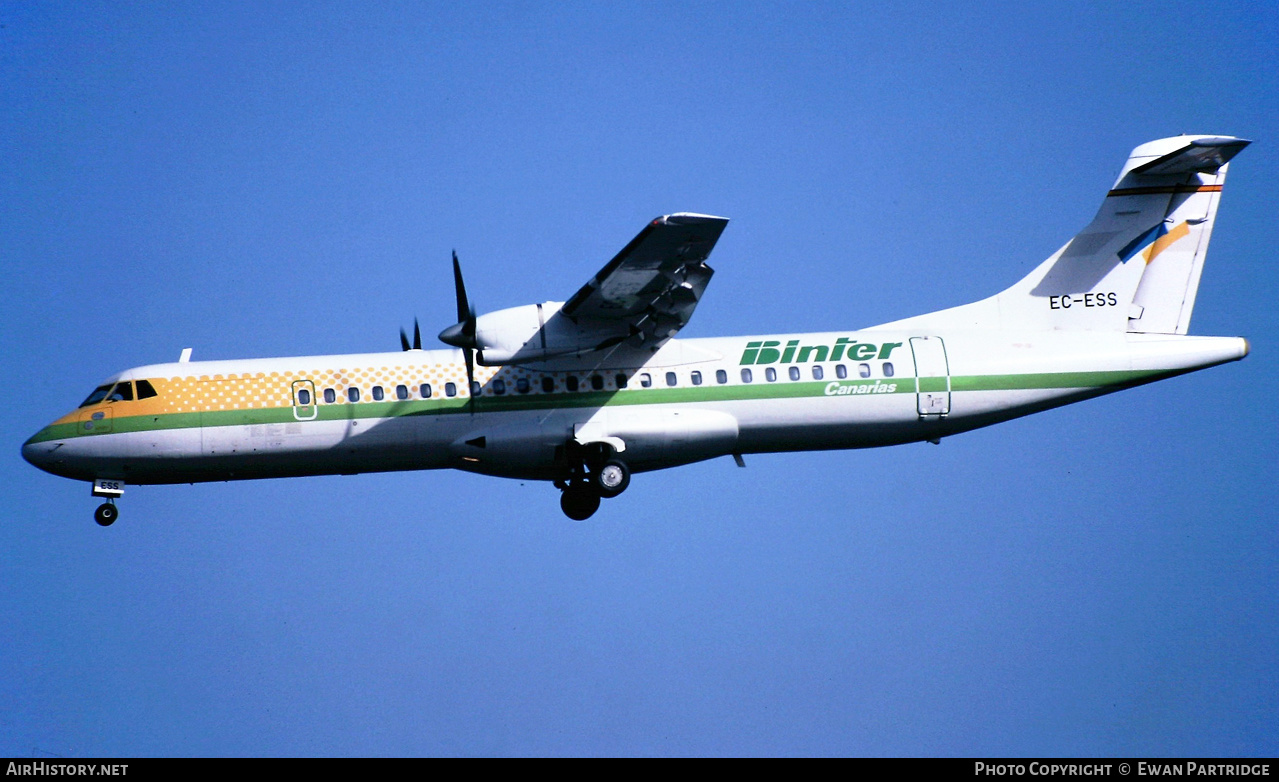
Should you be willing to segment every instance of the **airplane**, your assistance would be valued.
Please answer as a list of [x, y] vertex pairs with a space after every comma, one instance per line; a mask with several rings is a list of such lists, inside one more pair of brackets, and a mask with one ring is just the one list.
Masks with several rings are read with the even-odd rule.
[[1135, 147], [1091, 223], [1019, 282], [988, 299], [858, 330], [678, 340], [714, 274], [706, 261], [728, 222], [727, 218], [681, 212], [655, 219], [567, 301], [532, 304], [476, 315], [453, 253], [457, 321], [438, 336], [449, 349], [424, 350], [416, 320], [412, 341], [402, 329], [400, 352], [190, 362], [190, 347], [177, 362], [130, 368], [100, 383], [78, 407], [37, 432], [21, 448], [26, 461], [54, 475], [91, 482], [99, 525], [113, 524], [125, 486], [446, 468], [554, 484], [567, 517], [583, 521], [628, 487], [632, 475], [724, 456], [791, 451], [862, 448], [928, 441], [1243, 358], [1250, 350], [1244, 338], [1186, 335], [1229, 161], [1251, 142], [1235, 137], [1182, 135]]

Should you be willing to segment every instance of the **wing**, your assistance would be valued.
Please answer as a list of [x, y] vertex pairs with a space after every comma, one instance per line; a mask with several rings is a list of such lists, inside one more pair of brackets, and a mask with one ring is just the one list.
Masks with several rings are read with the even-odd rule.
[[686, 213], [679, 213], [654, 219], [615, 257], [563, 305], [560, 313], [583, 326], [582, 321], [597, 322], [602, 330], [617, 331], [621, 326], [640, 342], [665, 341], [687, 323], [713, 273], [705, 262], [728, 222], [728, 218]]

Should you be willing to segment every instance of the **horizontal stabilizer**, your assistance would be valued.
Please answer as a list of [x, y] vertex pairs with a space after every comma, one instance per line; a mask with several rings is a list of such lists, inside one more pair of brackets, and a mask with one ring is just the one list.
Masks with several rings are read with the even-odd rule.
[[[1188, 141], [1181, 147], [1131, 169], [1130, 173], [1151, 176], [1182, 174], [1194, 172], [1214, 172], [1230, 160], [1251, 142], [1247, 140], [1231, 137], [1203, 137], [1197, 138], [1187, 137]], [[1142, 151], [1138, 148], [1134, 153], [1134, 158]]]

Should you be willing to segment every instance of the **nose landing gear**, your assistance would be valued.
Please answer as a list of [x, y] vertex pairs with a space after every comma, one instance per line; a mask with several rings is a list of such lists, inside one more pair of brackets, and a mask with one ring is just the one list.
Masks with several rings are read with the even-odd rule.
[[119, 513], [114, 501], [123, 494], [125, 486], [123, 480], [98, 478], [94, 481], [91, 492], [92, 496], [107, 500], [95, 510], [94, 517], [97, 524], [104, 527], [110, 526], [117, 520]]
[[109, 526], [115, 522], [119, 515], [119, 512], [113, 500], [108, 500], [95, 510], [94, 517], [97, 524], [104, 527]]
[[610, 445], [599, 443], [585, 446], [571, 440], [564, 446], [563, 453], [567, 475], [566, 479], [556, 481], [555, 485], [562, 490], [561, 507], [566, 516], [577, 521], [586, 520], [598, 510], [601, 500], [618, 496], [630, 485], [630, 471], [626, 464], [615, 456], [615, 451]]

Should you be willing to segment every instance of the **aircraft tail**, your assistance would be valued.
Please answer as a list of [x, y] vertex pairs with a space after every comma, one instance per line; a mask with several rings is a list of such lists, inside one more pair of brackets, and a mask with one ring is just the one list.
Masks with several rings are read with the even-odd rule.
[[1180, 136], [1148, 142], [1134, 149], [1096, 216], [1084, 230], [1022, 280], [996, 296], [975, 303], [890, 324], [884, 327], [977, 328], [1120, 331], [1186, 335], [1229, 161], [1250, 142], [1239, 138], [1216, 136]]

